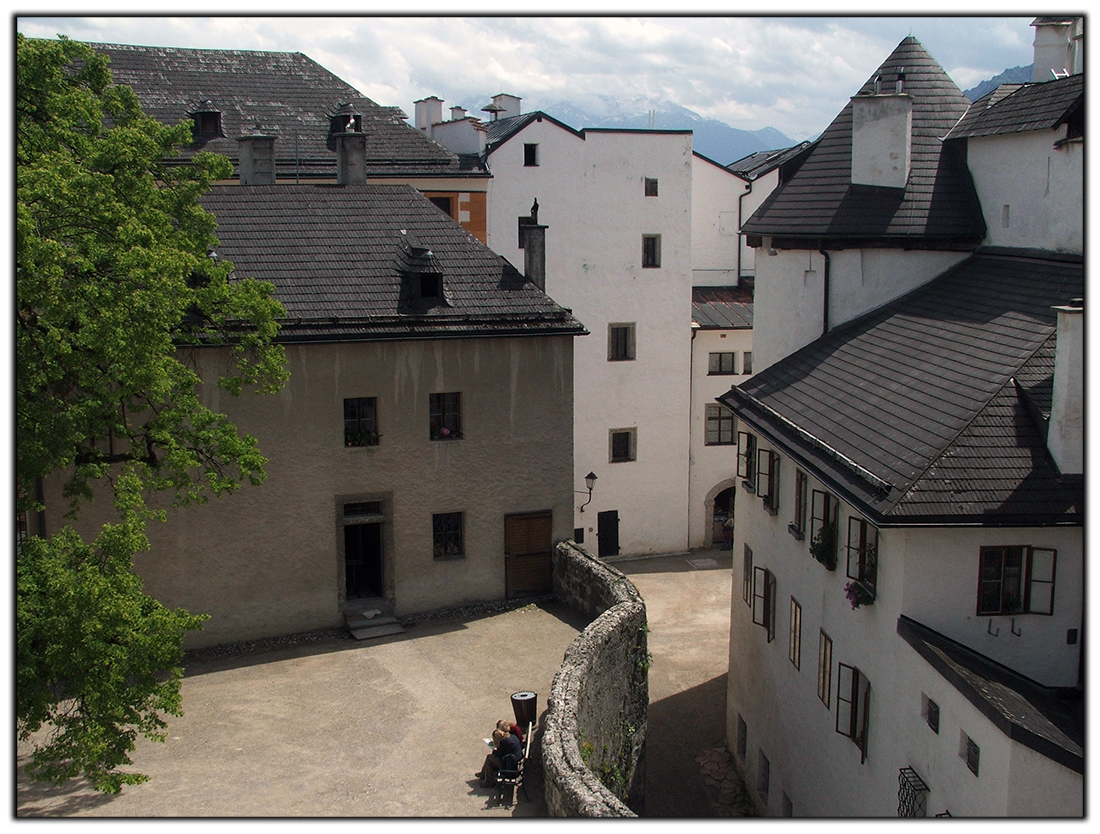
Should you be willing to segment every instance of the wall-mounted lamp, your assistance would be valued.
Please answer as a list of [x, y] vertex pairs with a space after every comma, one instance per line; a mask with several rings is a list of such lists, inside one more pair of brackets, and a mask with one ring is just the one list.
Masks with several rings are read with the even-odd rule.
[[594, 484], [598, 477], [594, 473], [590, 472], [585, 478], [585, 482], [588, 492], [588, 499], [584, 504], [579, 507], [580, 512], [584, 512], [584, 507], [591, 503]]

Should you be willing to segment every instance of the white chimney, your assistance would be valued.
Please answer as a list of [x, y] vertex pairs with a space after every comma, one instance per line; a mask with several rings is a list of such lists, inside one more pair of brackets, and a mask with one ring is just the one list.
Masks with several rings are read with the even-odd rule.
[[1067, 16], [1065, 17], [1039, 17], [1031, 24], [1035, 29], [1033, 44], [1033, 82], [1049, 81], [1055, 78], [1082, 72], [1083, 38], [1083, 18]]
[[501, 109], [497, 117], [501, 119], [521, 115], [521, 98], [510, 94], [501, 93], [492, 97], [492, 103]]
[[258, 125], [250, 135], [243, 136], [238, 139], [239, 147], [239, 166], [240, 184], [245, 185], [273, 185], [276, 179], [274, 146], [275, 136], [263, 134]]
[[1052, 404], [1047, 433], [1048, 448], [1061, 474], [1083, 474], [1083, 307], [1080, 300], [1074, 300], [1070, 305], [1055, 307], [1058, 317]]
[[912, 97], [905, 93], [904, 69], [894, 81], [894, 93], [862, 95], [852, 98], [852, 184], [896, 188], [906, 188], [911, 160], [912, 110]]
[[434, 124], [442, 122], [442, 100], [435, 96], [431, 96], [424, 99], [414, 102], [414, 116], [415, 126], [431, 137]]
[[457, 121], [466, 118], [467, 112], [465, 109], [459, 106], [452, 106], [450, 110], [450, 117], [452, 121]]

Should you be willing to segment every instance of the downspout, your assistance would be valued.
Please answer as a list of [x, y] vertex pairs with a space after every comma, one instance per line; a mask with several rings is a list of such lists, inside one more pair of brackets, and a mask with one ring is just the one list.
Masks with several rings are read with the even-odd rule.
[[[694, 412], [694, 374], [695, 362], [694, 343], [699, 329], [693, 321], [691, 328], [689, 359], [689, 399], [688, 403], [689, 411], [688, 425], [689, 429], [688, 482], [688, 515], [686, 529], [687, 538], [685, 550], [689, 552], [691, 548], [692, 520], [692, 480], [694, 464], [693, 448], [691, 442]], [[705, 422], [704, 424], [704, 438], [705, 436]]]
[[739, 196], [738, 207], [738, 224], [737, 247], [736, 265], [737, 273], [737, 286], [741, 287], [741, 279], [742, 253], [744, 237], [741, 230], [744, 221], [743, 214], [743, 198], [752, 192], [753, 185], [753, 181], [751, 179], [746, 183], [744, 192]]
[[823, 247], [818, 250], [824, 259], [823, 274], [823, 336], [829, 332], [829, 311], [830, 289], [830, 259], [828, 254]]

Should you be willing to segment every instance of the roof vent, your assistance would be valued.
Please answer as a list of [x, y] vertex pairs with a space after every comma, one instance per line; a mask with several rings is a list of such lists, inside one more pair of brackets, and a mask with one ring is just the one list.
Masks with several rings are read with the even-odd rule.
[[899, 95], [903, 93], [904, 89], [906, 76], [904, 66], [899, 71], [896, 78], [895, 93]]
[[343, 133], [363, 133], [362, 115], [359, 108], [352, 103], [343, 103], [332, 113], [328, 114], [329, 126], [327, 145], [330, 150], [335, 150], [335, 135]]

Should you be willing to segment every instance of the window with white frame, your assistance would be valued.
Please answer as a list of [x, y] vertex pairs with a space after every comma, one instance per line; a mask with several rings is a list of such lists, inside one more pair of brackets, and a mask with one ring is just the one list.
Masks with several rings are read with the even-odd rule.
[[767, 641], [771, 642], [774, 637], [776, 587], [775, 576], [768, 569], [758, 566], [753, 568], [753, 623], [762, 626], [767, 634]]
[[861, 763], [865, 761], [867, 753], [867, 742], [870, 684], [858, 668], [844, 663], [838, 663], [836, 732], [851, 739], [861, 751]]
[[1017, 614], [1028, 613], [1049, 615], [1053, 613], [1055, 582], [1056, 550], [1049, 548], [1025, 546], [981, 547], [980, 554], [977, 615]]
[[762, 449], [758, 451], [756, 480], [756, 495], [762, 499], [764, 507], [773, 515], [777, 515], [779, 508], [780, 464], [780, 457], [775, 451], [768, 449]]

